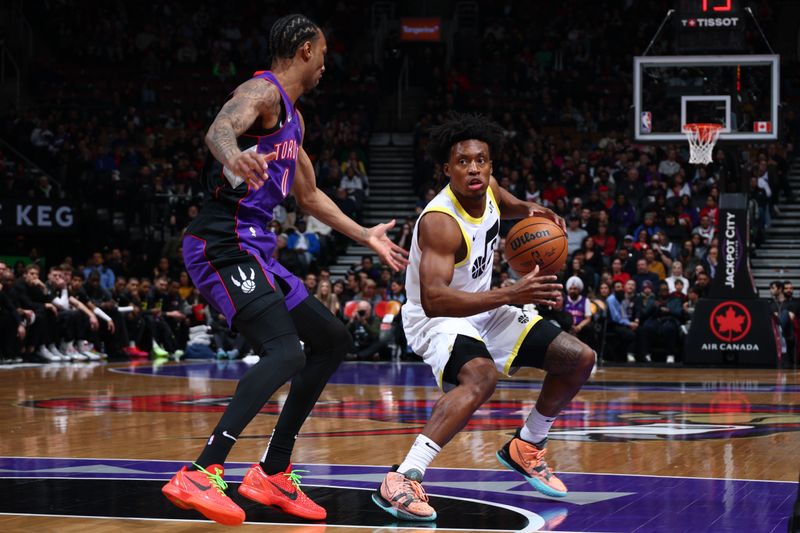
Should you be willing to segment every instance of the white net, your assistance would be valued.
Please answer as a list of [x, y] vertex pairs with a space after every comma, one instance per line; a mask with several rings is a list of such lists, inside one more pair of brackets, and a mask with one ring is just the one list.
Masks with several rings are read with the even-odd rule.
[[713, 158], [713, 149], [719, 137], [720, 132], [722, 128], [722, 124], [687, 124], [683, 126], [683, 130], [687, 137], [690, 147], [690, 164], [701, 164], [706, 165], [712, 162]]

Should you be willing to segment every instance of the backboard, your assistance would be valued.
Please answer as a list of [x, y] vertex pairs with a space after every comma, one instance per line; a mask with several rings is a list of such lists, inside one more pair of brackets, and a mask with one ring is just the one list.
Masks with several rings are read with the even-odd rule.
[[634, 58], [634, 138], [640, 142], [681, 142], [686, 140], [681, 125], [688, 123], [719, 123], [723, 125], [719, 141], [750, 142], [775, 141], [778, 135], [779, 73], [779, 55], [698, 55], [694, 56], [647, 56]]

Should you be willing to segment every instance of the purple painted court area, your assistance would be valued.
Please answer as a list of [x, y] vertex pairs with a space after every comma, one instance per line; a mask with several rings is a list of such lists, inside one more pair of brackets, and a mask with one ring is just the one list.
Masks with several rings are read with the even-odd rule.
[[[570, 495], [563, 499], [547, 498], [534, 491], [513, 472], [502, 470], [479, 470], [430, 468], [426, 475], [425, 486], [430, 494], [474, 499], [520, 508], [539, 515], [545, 522], [543, 529], [573, 531], [661, 533], [694, 532], [783, 532], [787, 530], [788, 520], [797, 490], [797, 483], [781, 482], [571, 473], [560, 474], [570, 489]], [[100, 459], [73, 459], [1, 457], [0, 462], [0, 478], [28, 478], [141, 479], [166, 480], [183, 465], [179, 462]], [[385, 473], [386, 467], [306, 464], [295, 468], [308, 470], [303, 479], [305, 485], [321, 485], [348, 488], [375, 488]], [[228, 463], [225, 470], [228, 481], [238, 482], [250, 464]]]
[[[328, 383], [354, 385], [385, 385], [437, 387], [429, 366], [423, 363], [383, 363], [347, 362], [342, 364]], [[597, 391], [602, 390], [654, 392], [708, 392], [731, 391], [756, 392], [800, 392], [800, 385], [781, 383], [762, 383], [752, 380], [676, 382], [632, 382], [614, 381], [604, 382], [593, 379], [581, 388], [585, 391]], [[183, 377], [201, 377], [209, 379], [239, 380], [250, 366], [241, 361], [221, 361], [219, 362], [191, 362], [158, 366], [140, 366], [120, 367], [112, 370], [119, 372], [158, 376]], [[517, 380], [499, 380], [498, 389], [539, 389], [541, 380]]]

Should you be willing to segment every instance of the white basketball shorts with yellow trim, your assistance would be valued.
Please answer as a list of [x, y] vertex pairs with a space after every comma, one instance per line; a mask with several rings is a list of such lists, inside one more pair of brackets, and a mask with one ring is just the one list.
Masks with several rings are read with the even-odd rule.
[[409, 346], [430, 366], [438, 385], [442, 388], [442, 376], [451, 354], [457, 335], [463, 335], [482, 341], [486, 345], [498, 371], [506, 375], [511, 375], [517, 370], [513, 365], [521, 344], [532, 327], [542, 319], [540, 315], [527, 313], [516, 307], [506, 305], [480, 314], [467, 317], [427, 317], [419, 304], [408, 302], [402, 307], [403, 326]]

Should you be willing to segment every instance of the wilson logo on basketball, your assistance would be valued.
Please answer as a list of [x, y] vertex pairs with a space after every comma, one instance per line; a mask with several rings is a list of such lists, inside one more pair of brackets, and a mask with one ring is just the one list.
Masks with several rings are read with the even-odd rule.
[[747, 308], [741, 303], [734, 301], [726, 301], [715, 307], [710, 316], [710, 328], [715, 337], [721, 341], [729, 343], [738, 341], [745, 337], [749, 332], [752, 324], [751, 316]]
[[515, 238], [510, 244], [511, 249], [515, 251], [524, 244], [536, 239], [550, 236], [550, 230], [542, 230], [537, 232], [529, 233], [527, 232]]

